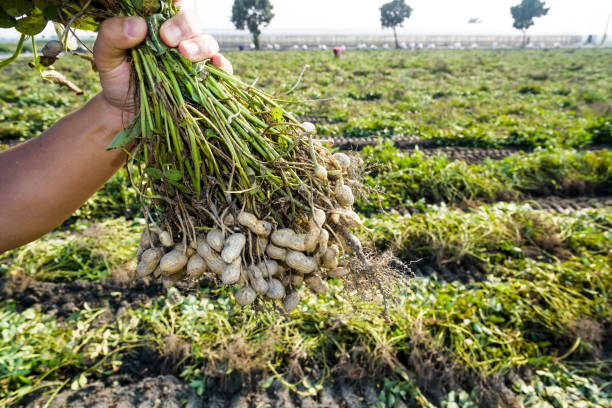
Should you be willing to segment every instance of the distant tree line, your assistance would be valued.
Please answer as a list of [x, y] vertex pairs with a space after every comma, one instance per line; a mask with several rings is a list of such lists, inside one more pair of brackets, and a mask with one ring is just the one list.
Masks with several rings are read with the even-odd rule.
[[[240, 30], [248, 30], [252, 35], [255, 48], [260, 50], [260, 41], [261, 29], [269, 24], [274, 17], [273, 6], [269, 0], [234, 0], [231, 19], [236, 28]], [[526, 33], [529, 28], [534, 25], [534, 18], [545, 16], [549, 10], [543, 0], [522, 0], [520, 4], [511, 7], [510, 11], [514, 20], [513, 27], [522, 31], [523, 35], [523, 46], [526, 46]], [[397, 28], [403, 26], [404, 21], [412, 15], [413, 9], [402, 0], [393, 0], [380, 7], [380, 19], [382, 28], [390, 28], [394, 31], [395, 47], [399, 48]]]

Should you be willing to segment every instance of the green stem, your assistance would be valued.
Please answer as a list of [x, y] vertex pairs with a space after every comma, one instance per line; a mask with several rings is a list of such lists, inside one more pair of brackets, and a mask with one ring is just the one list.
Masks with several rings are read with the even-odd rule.
[[0, 62], [0, 71], [4, 69], [5, 67], [9, 65], [17, 59], [21, 53], [26, 38], [26, 34], [22, 34], [20, 38], [15, 51], [13, 55], [1, 61]]

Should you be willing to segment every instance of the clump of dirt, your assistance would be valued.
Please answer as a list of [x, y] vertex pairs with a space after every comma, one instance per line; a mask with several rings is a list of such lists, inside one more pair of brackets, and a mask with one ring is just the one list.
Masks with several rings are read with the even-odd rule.
[[519, 238], [513, 243], [524, 248], [524, 255], [531, 258], [546, 257], [554, 256], [559, 259], [566, 259], [571, 256], [571, 252], [564, 247], [561, 237], [559, 227], [546, 218], [535, 215], [528, 215], [522, 223]]
[[606, 325], [592, 319], [586, 318], [578, 318], [571, 321], [566, 324], [566, 336], [573, 342], [579, 337], [583, 347], [579, 348], [575, 354], [578, 359], [582, 359], [597, 360], [602, 358], [604, 354], [604, 343], [609, 341], [606, 337]]

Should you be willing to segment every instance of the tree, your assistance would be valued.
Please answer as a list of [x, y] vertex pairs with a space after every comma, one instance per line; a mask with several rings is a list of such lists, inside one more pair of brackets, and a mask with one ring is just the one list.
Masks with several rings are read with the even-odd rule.
[[399, 44], [396, 30], [398, 26], [402, 26], [405, 19], [409, 18], [412, 12], [412, 8], [406, 4], [404, 0], [393, 0], [385, 4], [380, 8], [381, 16], [381, 23], [383, 28], [392, 28], [394, 32], [395, 42], [396, 48], [399, 48]]
[[235, 0], [232, 9], [232, 15], [231, 20], [234, 24], [236, 28], [241, 30], [248, 29], [253, 36], [253, 41], [256, 48], [258, 51], [260, 48], [260, 43], [259, 39], [261, 32], [261, 27], [268, 25], [274, 16], [273, 7], [269, 0]]
[[534, 24], [533, 18], [545, 16], [548, 12], [550, 8], [546, 8], [544, 2], [540, 0], [522, 0], [521, 4], [511, 7], [511, 13], [514, 20], [513, 27], [523, 31], [523, 37], [522, 46], [526, 46], [526, 30]]

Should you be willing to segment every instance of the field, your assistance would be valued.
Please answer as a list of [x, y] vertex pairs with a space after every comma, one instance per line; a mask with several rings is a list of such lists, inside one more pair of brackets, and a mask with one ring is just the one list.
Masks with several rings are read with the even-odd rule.
[[[279, 310], [237, 310], [228, 296], [205, 278], [196, 285], [167, 288], [155, 280], [133, 280], [134, 256], [143, 223], [138, 202], [123, 170], [58, 229], [35, 242], [0, 256], [0, 406], [55, 407], [150, 406], [231, 407], [608, 407], [612, 405], [612, 105], [612, 50], [584, 50], [349, 52], [340, 61], [327, 52], [260, 52], [228, 53], [239, 76], [285, 98], [296, 115], [317, 123], [319, 134], [334, 138], [336, 147], [362, 157], [367, 193], [357, 200], [361, 218], [372, 233], [360, 232], [370, 251], [378, 250], [377, 260], [408, 279], [385, 282], [389, 316], [385, 316], [379, 293], [359, 288], [352, 298], [340, 291], [342, 282], [335, 282], [328, 296], [311, 295], [290, 317]], [[80, 96], [38, 79], [23, 59], [0, 73], [0, 151], [35, 136], [100, 90], [95, 75], [84, 61], [66, 57], [55, 66], [86, 92]]]

